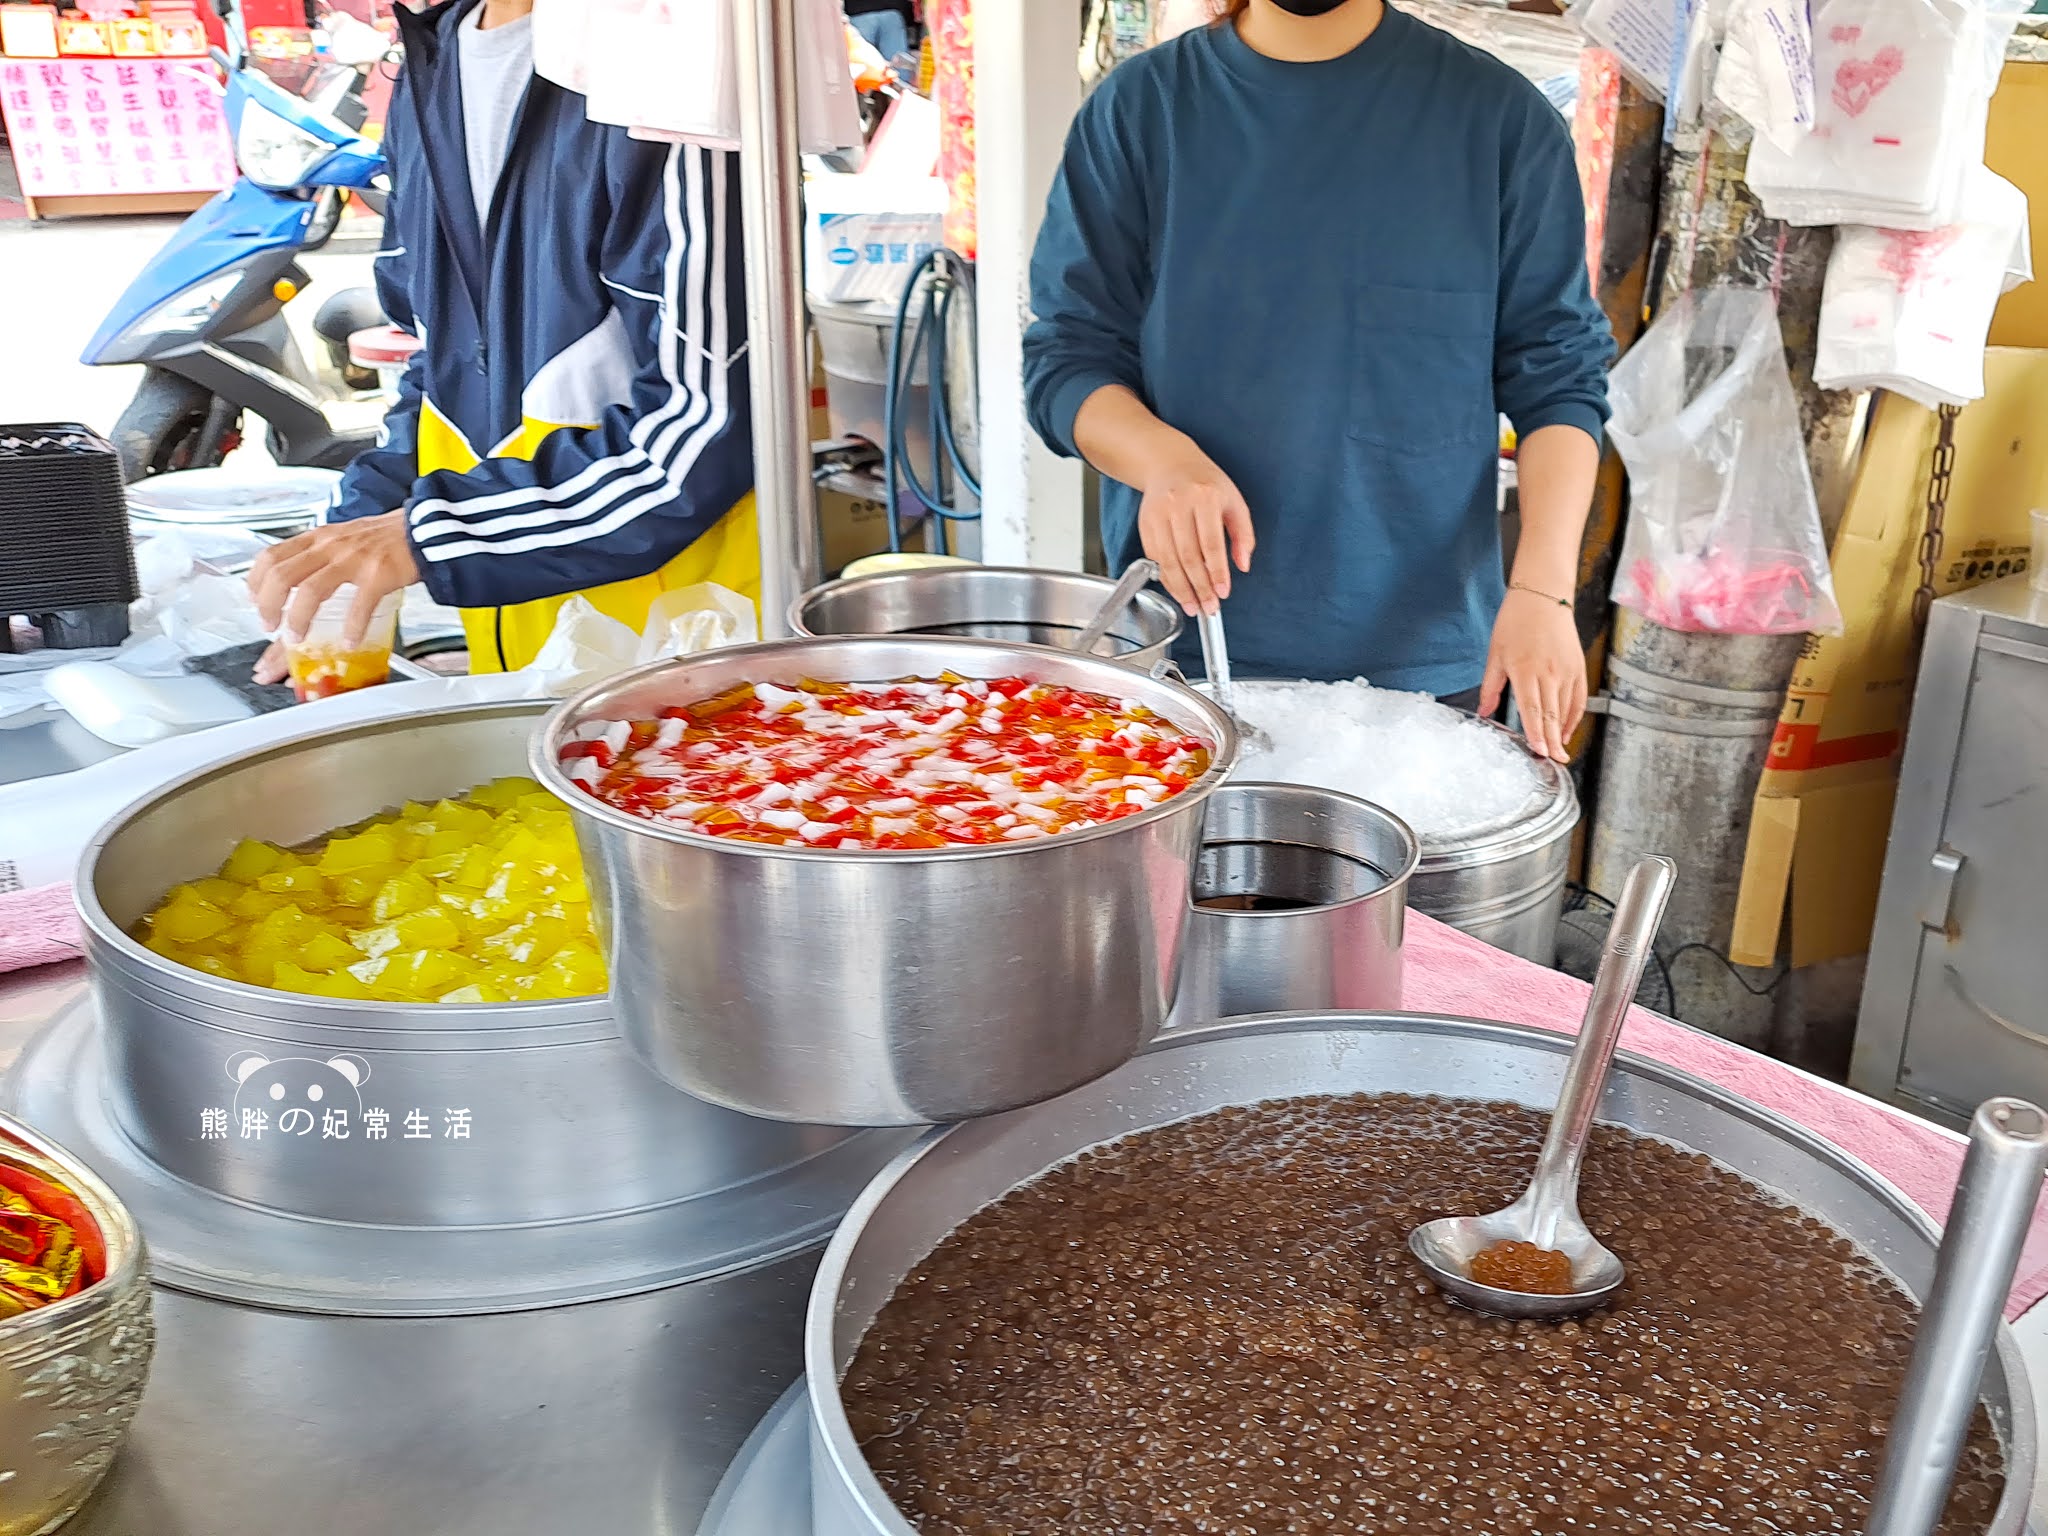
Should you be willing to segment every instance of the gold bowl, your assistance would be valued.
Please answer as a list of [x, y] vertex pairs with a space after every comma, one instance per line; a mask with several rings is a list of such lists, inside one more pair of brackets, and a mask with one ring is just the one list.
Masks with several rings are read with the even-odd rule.
[[88, 1210], [99, 1226], [106, 1250], [106, 1275], [70, 1297], [0, 1321], [0, 1536], [39, 1536], [55, 1530], [81, 1507], [105, 1475], [128, 1433], [145, 1385], [155, 1339], [145, 1249], [138, 1226], [112, 1191], [70, 1153], [0, 1112], [0, 1157], [62, 1185]]

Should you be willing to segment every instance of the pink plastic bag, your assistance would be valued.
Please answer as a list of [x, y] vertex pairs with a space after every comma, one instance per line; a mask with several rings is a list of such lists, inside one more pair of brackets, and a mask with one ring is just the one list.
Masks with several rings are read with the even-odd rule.
[[1613, 370], [1609, 383], [1614, 412], [1608, 433], [1629, 472], [1631, 505], [1612, 598], [1663, 627], [1681, 631], [1750, 634], [1839, 633], [1841, 626], [1801, 426], [1771, 295], [1761, 290], [1717, 288], [1684, 295], [1667, 309]]

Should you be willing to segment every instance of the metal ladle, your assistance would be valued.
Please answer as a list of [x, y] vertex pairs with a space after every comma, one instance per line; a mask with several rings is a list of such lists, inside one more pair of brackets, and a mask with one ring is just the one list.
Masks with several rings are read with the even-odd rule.
[[[1446, 1294], [1478, 1311], [1514, 1319], [1560, 1318], [1588, 1310], [1611, 1297], [1625, 1278], [1622, 1260], [1596, 1240], [1579, 1215], [1576, 1197], [1582, 1163], [1622, 1025], [1646, 966], [1677, 870], [1670, 858], [1650, 856], [1634, 865], [1615, 910], [1582, 1026], [1575, 1042], [1530, 1185], [1516, 1203], [1489, 1215], [1435, 1219], [1412, 1230], [1409, 1248], [1425, 1272]], [[1540, 1295], [1496, 1288], [1471, 1279], [1472, 1258], [1492, 1246], [1509, 1240], [1567, 1254], [1572, 1264], [1573, 1291], [1563, 1295]]]
[[1980, 1106], [1971, 1122], [1969, 1146], [1941, 1243], [1866, 1526], [1867, 1536], [1931, 1536], [1939, 1523], [1977, 1404], [1983, 1375], [2048, 1166], [2048, 1112], [2017, 1098], [1993, 1098]]
[[1070, 645], [1070, 649], [1079, 654], [1092, 654], [1140, 590], [1158, 575], [1158, 566], [1148, 558], [1141, 558], [1131, 563], [1097, 612]]

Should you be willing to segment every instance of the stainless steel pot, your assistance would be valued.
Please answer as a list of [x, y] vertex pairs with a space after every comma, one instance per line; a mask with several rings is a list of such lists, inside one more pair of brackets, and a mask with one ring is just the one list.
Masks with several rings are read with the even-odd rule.
[[[1113, 581], [1087, 575], [1036, 569], [968, 565], [892, 572], [825, 583], [795, 600], [788, 618], [799, 636], [921, 634], [974, 637], [1064, 648], [1077, 638], [1113, 590]], [[1183, 626], [1180, 610], [1163, 592], [1141, 590], [1096, 651], [1146, 671], [1168, 655]]]
[[81, 1506], [107, 1472], [128, 1431], [142, 1396], [155, 1340], [144, 1243], [133, 1219], [110, 1190], [75, 1157], [11, 1117], [0, 1113], [0, 1153], [67, 1187], [95, 1218], [105, 1246], [108, 1271], [103, 1278], [70, 1298], [0, 1321], [0, 1536], [32, 1536], [53, 1530]]
[[1407, 888], [1421, 851], [1407, 824], [1378, 806], [1332, 791], [1285, 784], [1230, 783], [1210, 798], [1192, 890], [1187, 952], [1168, 1030], [1180, 1029], [1236, 1015], [1282, 1011], [1399, 1009], [1402, 998], [1401, 950]]
[[[519, 773], [545, 704], [509, 703], [404, 714], [243, 754], [185, 776], [120, 814], [84, 852], [77, 885], [118, 1123], [151, 1161], [204, 1189], [291, 1214], [394, 1226], [444, 1227], [556, 1221], [666, 1205], [752, 1181], [826, 1151], [842, 1134], [751, 1119], [678, 1095], [636, 1063], [620, 1043], [608, 999], [475, 1006], [360, 1003], [305, 997], [231, 982], [172, 964], [128, 935], [172, 883], [212, 873], [239, 837], [296, 844], [412, 800], [455, 795], [493, 777]], [[265, 1113], [259, 1133], [245, 1135], [244, 1107]], [[381, 1137], [367, 1113], [384, 1111]]]
[[[914, 1266], [951, 1230], [976, 1211], [1087, 1147], [1220, 1107], [1302, 1095], [1359, 1092], [1457, 1095], [1546, 1107], [1554, 1102], [1571, 1041], [1523, 1027], [1416, 1015], [1324, 1014], [1237, 1021], [1171, 1038], [1114, 1073], [1054, 1102], [928, 1135], [898, 1158], [855, 1203], [829, 1247], [815, 1283], [806, 1322], [805, 1363], [812, 1424], [814, 1536], [916, 1536], [859, 1455], [837, 1384], [873, 1318]], [[1796, 1124], [1690, 1075], [1625, 1053], [1615, 1061], [1600, 1117], [1703, 1153], [1781, 1195], [1860, 1245], [1917, 1297], [1927, 1294], [1939, 1233], [1930, 1219], [1880, 1176]], [[1980, 1391], [2008, 1453], [2006, 1493], [1987, 1536], [2017, 1536], [2023, 1530], [2035, 1472], [2037, 1429], [2031, 1389], [2011, 1332], [2003, 1327]]]
[[1555, 961], [1573, 838], [1581, 810], [1570, 773], [1552, 761], [1538, 758], [1536, 764], [1541, 782], [1541, 795], [1511, 818], [1461, 834], [1456, 840], [1426, 840], [1408, 892], [1408, 903], [1416, 910], [1511, 953], [1549, 967]]
[[[645, 667], [590, 689], [559, 706], [532, 748], [533, 771], [575, 811], [598, 918], [605, 929], [616, 1013], [628, 1044], [661, 1075], [694, 1095], [750, 1113], [823, 1124], [896, 1125], [970, 1118], [1049, 1098], [1121, 1065], [1155, 1034], [1170, 1010], [1204, 805], [1236, 753], [1229, 719], [1191, 690], [1100, 658], [971, 638], [796, 639], [713, 652]], [[582, 721], [642, 717], [749, 682], [868, 681], [950, 672], [971, 677], [1026, 676], [1131, 699], [1214, 745], [1210, 773], [1154, 809], [1094, 828], [1027, 843], [900, 853], [844, 852], [713, 839], [615, 811], [566, 779], [557, 754]]]

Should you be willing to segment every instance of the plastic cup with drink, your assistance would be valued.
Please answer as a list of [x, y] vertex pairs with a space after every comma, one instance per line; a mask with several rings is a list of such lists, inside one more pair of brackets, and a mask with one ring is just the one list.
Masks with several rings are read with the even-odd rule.
[[301, 701], [320, 699], [385, 682], [389, 675], [402, 593], [390, 593], [376, 605], [360, 639], [351, 643], [345, 634], [348, 616], [356, 600], [357, 587], [347, 583], [320, 604], [303, 635], [281, 634], [292, 688]]

